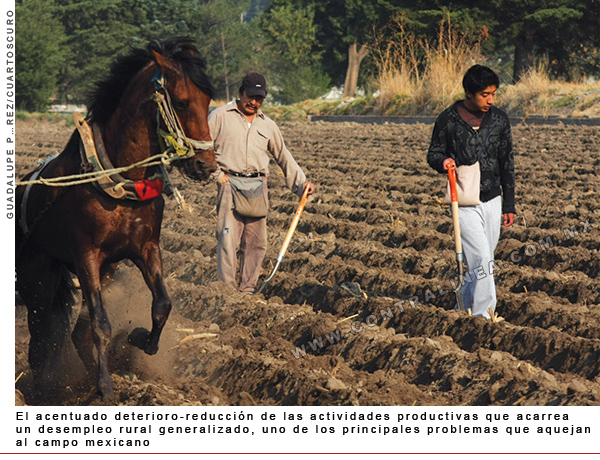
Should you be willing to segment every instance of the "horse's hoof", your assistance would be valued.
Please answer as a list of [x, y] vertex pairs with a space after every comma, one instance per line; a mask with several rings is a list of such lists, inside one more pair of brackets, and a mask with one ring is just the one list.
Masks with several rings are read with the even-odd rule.
[[114, 392], [111, 385], [111, 387], [110, 388], [104, 389], [99, 389], [98, 392], [101, 398], [102, 402], [109, 402], [114, 396]]
[[145, 349], [143, 350], [149, 355], [153, 355], [157, 353], [158, 351], [158, 346], [155, 344], [149, 341]]
[[150, 332], [146, 329], [142, 327], [138, 327], [131, 332], [128, 337], [129, 343], [139, 348], [149, 355], [153, 355], [157, 353], [158, 349], [158, 346], [154, 345], [150, 339]]
[[98, 382], [98, 384], [97, 391], [101, 398], [102, 402], [109, 402], [114, 395], [114, 394], [112, 382], [109, 378], [108, 382]]
[[142, 327], [138, 327], [131, 332], [128, 337], [128, 342], [133, 345], [145, 351], [148, 344], [150, 332], [146, 329]]

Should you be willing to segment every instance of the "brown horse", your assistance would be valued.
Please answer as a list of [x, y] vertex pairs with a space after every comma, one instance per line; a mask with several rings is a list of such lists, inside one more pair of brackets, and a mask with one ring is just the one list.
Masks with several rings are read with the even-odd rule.
[[[205, 181], [217, 167], [207, 121], [208, 107], [214, 90], [204, 72], [205, 64], [190, 39], [178, 37], [150, 43], [146, 49], [137, 49], [113, 63], [108, 77], [98, 83], [89, 100], [87, 121], [81, 121], [81, 129], [76, 130], [62, 153], [25, 177], [17, 189], [16, 261], [17, 289], [27, 307], [30, 336], [29, 361], [36, 384], [57, 388], [65, 383], [65, 375], [54, 372], [64, 363], [66, 350], [73, 350], [71, 331], [71, 311], [74, 301], [71, 272], [78, 277], [83, 297], [88, 308], [98, 365], [97, 388], [104, 400], [113, 393], [108, 363], [108, 347], [111, 337], [111, 326], [101, 296], [101, 277], [105, 267], [127, 258], [139, 268], [152, 294], [152, 331], [139, 328], [130, 335], [129, 341], [149, 354], [156, 354], [161, 333], [171, 309], [171, 302], [165, 289], [159, 240], [164, 204], [161, 192], [171, 184], [162, 165], [166, 162], [178, 165], [185, 176], [197, 181]], [[106, 168], [115, 174], [89, 183], [86, 178]], [[156, 155], [162, 155], [154, 162], [142, 163]], [[97, 149], [97, 156], [89, 155], [91, 138], [92, 150]], [[86, 125], [93, 136], [86, 136]], [[70, 183], [69, 178], [84, 178]]]

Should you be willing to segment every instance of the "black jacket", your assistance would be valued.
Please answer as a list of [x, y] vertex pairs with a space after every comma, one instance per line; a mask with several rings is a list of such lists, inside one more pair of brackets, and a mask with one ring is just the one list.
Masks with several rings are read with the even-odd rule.
[[486, 114], [478, 131], [473, 130], [462, 118], [457, 111], [457, 102], [441, 113], [436, 120], [427, 157], [428, 164], [440, 173], [447, 174], [443, 167], [444, 160], [448, 158], [455, 159], [457, 166], [470, 165], [478, 161], [478, 157], [482, 151], [480, 162], [481, 174], [480, 201], [486, 202], [502, 194], [503, 201], [502, 208], [502, 213], [515, 213], [515, 186], [514, 157], [510, 122], [505, 112], [493, 106]]

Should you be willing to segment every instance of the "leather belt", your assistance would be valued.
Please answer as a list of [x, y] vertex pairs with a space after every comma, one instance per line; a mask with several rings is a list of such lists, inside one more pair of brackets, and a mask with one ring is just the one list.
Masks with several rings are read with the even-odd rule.
[[232, 171], [228, 171], [227, 173], [228, 175], [232, 175], [238, 177], [254, 178], [257, 177], [265, 177], [267, 176], [263, 173], [259, 172], [251, 173], [240, 173]]

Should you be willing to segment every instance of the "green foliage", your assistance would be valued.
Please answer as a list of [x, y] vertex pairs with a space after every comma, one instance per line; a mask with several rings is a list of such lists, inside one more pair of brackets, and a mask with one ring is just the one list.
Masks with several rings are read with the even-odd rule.
[[[535, 2], [528, 0], [492, 0], [491, 9], [498, 24], [491, 32], [500, 37], [500, 43], [521, 47], [519, 37], [529, 50], [535, 60], [544, 62], [551, 73], [560, 78], [571, 79], [578, 79], [578, 72], [573, 68], [572, 59], [580, 50], [582, 44], [586, 49], [599, 47], [600, 8], [598, 0], [543, 0]], [[600, 67], [596, 65], [593, 71], [596, 75], [600, 74]], [[531, 67], [536, 63], [532, 60], [526, 63]]]
[[24, 0], [17, 3], [15, 10], [17, 18], [16, 25], [16, 64], [18, 75], [18, 80], [16, 86], [16, 96], [17, 106], [21, 109], [32, 111], [42, 111], [47, 109], [57, 90], [59, 69], [64, 56], [61, 46], [65, 39], [63, 28], [59, 21], [54, 18], [54, 3], [46, 0]]
[[330, 86], [330, 78], [325, 74], [316, 66], [301, 66], [283, 73], [276, 81], [276, 86], [274, 92], [272, 84], [270, 91], [274, 94], [274, 98], [283, 104], [290, 104], [302, 101], [308, 99], [315, 99], [324, 95]]
[[189, 35], [194, 39], [207, 63], [207, 71], [217, 90], [217, 98], [234, 97], [247, 71], [262, 72], [267, 78], [270, 92], [278, 102], [288, 103], [320, 96], [327, 91], [330, 84], [343, 85], [346, 74], [349, 44], [368, 44], [372, 49], [361, 65], [359, 84], [366, 88], [378, 81], [375, 45], [385, 47], [386, 41], [397, 40], [386, 26], [401, 17], [405, 27], [417, 40], [430, 41], [436, 39], [441, 20], [448, 20], [454, 31], [477, 38], [488, 65], [500, 72], [503, 81], [511, 80], [514, 57], [518, 53], [522, 71], [541, 62], [557, 79], [578, 80], [600, 77], [600, 0], [491, 0], [484, 4], [477, 0], [453, 0], [452, 4], [434, 0], [46, 0], [16, 0], [17, 21], [16, 30], [18, 80], [16, 89], [19, 106], [29, 110], [44, 110], [53, 98], [61, 102], [84, 102], [93, 82], [105, 75], [117, 55], [128, 51], [130, 46], [145, 46], [149, 40], [175, 35]]
[[400, 10], [392, 2], [379, 0], [274, 0], [267, 12], [280, 8], [289, 7], [293, 10], [314, 10], [314, 35], [319, 47], [312, 50], [321, 52], [321, 66], [323, 70], [332, 80], [335, 85], [343, 84], [346, 74], [348, 62], [348, 46], [356, 41], [360, 44], [366, 43], [372, 30], [379, 27], [390, 19], [392, 15]]
[[[173, 35], [188, 35], [194, 39], [201, 53], [207, 62], [207, 71], [216, 89], [218, 98], [226, 98], [225, 63], [226, 63], [230, 95], [236, 95], [242, 79], [247, 72], [256, 68], [257, 62], [256, 50], [258, 46], [251, 25], [241, 20], [251, 3], [249, 0], [171, 0], [167, 3], [162, 0], [147, 0], [143, 3], [147, 22], [141, 27], [140, 36], [141, 42]], [[224, 60], [223, 44], [225, 47], [225, 62]]]
[[[513, 74], [512, 63], [516, 55], [518, 66], [523, 66], [525, 71], [539, 62], [545, 63], [552, 74], [560, 78], [575, 79], [592, 74], [600, 75], [600, 67], [594, 58], [590, 63], [590, 50], [600, 48], [600, 0], [492, 0], [484, 5], [474, 0], [455, 0], [448, 6], [453, 29], [461, 33], [482, 36], [482, 53], [491, 59], [488, 65], [501, 67], [502, 71], [509, 71], [512, 79]], [[388, 0], [401, 8], [408, 19], [407, 27], [418, 36], [425, 38], [434, 36], [444, 8], [435, 0]]]
[[289, 4], [272, 8], [260, 18], [259, 23], [264, 39], [264, 45], [269, 47], [270, 52], [277, 54], [286, 62], [295, 65], [306, 65], [317, 61], [321, 52], [314, 51], [320, 47], [316, 39], [316, 26], [314, 22], [314, 7], [294, 9]]
[[554, 100], [554, 105], [558, 106], [559, 107], [565, 107], [574, 105], [574, 104], [577, 100], [577, 95], [575, 94], [570, 94], [562, 97], [555, 101]]
[[322, 72], [319, 62], [322, 52], [316, 39], [316, 26], [314, 22], [314, 7], [295, 9], [288, 5], [271, 8], [267, 13], [263, 14], [258, 22], [263, 38], [262, 67], [266, 68], [265, 74], [269, 80], [269, 90], [273, 95], [275, 99], [284, 104], [288, 104], [318, 97], [326, 93], [330, 83], [330, 78]]
[[117, 54], [125, 52], [140, 29], [140, 24], [144, 22], [144, 12], [140, 6], [141, 2], [134, 0], [57, 0], [57, 14], [61, 21], [67, 36], [64, 62], [60, 70], [61, 86], [61, 100], [67, 101], [83, 102], [96, 80], [108, 72], [111, 63]]
[[[256, 54], [252, 48], [256, 46], [248, 24], [240, 20], [243, 14], [250, 6], [250, 0], [156, 0], [54, 0], [50, 3], [39, 0], [25, 0], [17, 25], [28, 15], [35, 19], [39, 18], [37, 4], [56, 5], [52, 10], [53, 26], [41, 27], [38, 19], [31, 27], [39, 31], [39, 40], [50, 45], [55, 42], [55, 31], [65, 30], [66, 39], [62, 41], [62, 50], [47, 54], [55, 61], [61, 63], [59, 70], [59, 83], [54, 82], [52, 90], [61, 102], [84, 102], [94, 82], [107, 73], [116, 56], [127, 52], [132, 47], [143, 47], [151, 40], [176, 35], [187, 35], [193, 38], [207, 62], [207, 71], [216, 88], [218, 97], [225, 97], [227, 91], [225, 78], [224, 43], [228, 74], [228, 83], [235, 95], [243, 75], [256, 67]], [[20, 71], [20, 80], [28, 83], [29, 91], [40, 91], [42, 87], [33, 81], [30, 86], [27, 79]], [[56, 70], [51, 73], [56, 80]], [[255, 8], [261, 8], [260, 1]], [[20, 41], [25, 44], [29, 38]]]
[[243, 13], [242, 17], [244, 22], [250, 22], [261, 14], [270, 4], [272, 0], [251, 0], [249, 9]]
[[324, 58], [324, 68], [336, 84], [342, 84], [345, 79], [348, 61], [348, 46], [355, 42], [362, 44], [367, 43], [371, 30], [380, 28], [382, 24], [388, 21], [395, 11], [395, 7], [389, 3], [372, 0], [365, 1], [361, 0], [332, 0], [321, 2], [317, 1], [316, 11], [320, 27], [318, 37], [325, 49]]
[[41, 112], [34, 112], [18, 110], [15, 114], [16, 120], [28, 120], [30, 119], [46, 121], [56, 124], [63, 124], [71, 127], [75, 127], [75, 123], [71, 114], [66, 114], [47, 112], [39, 113]]

